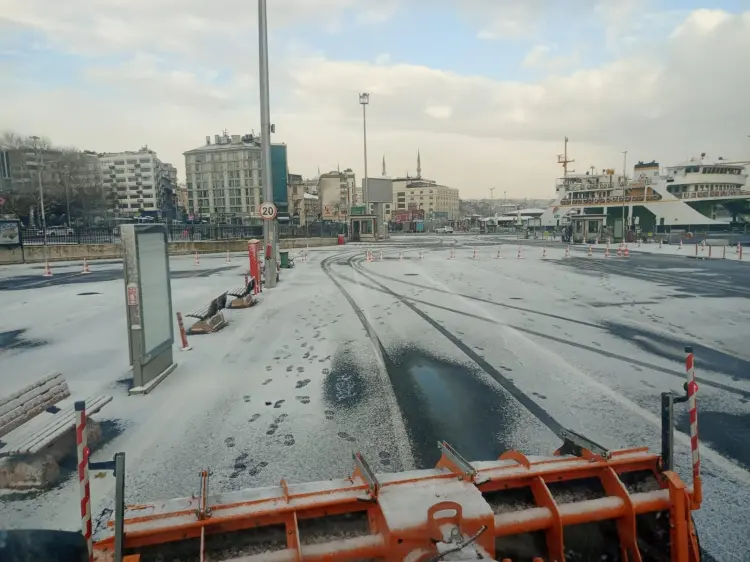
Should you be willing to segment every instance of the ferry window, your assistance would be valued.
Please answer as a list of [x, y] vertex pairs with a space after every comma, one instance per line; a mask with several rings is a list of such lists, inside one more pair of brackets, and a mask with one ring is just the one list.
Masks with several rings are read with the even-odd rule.
[[594, 234], [598, 233], [599, 231], [599, 222], [597, 221], [589, 221], [589, 233]]
[[581, 221], [577, 221], [576, 224], [576, 233], [582, 233], [583, 227], [583, 222]]

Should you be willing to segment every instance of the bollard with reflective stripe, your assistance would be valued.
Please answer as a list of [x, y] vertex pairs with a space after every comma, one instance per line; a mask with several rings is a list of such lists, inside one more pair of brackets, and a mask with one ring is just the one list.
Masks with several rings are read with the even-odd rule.
[[189, 345], [187, 339], [183, 321], [181, 313], [177, 312], [178, 325], [180, 333], [182, 346], [180, 351], [188, 351], [192, 349]]
[[695, 376], [694, 357], [692, 346], [685, 346], [686, 360], [687, 391], [690, 428], [689, 432], [691, 443], [691, 453], [694, 493], [694, 500], [697, 504], [701, 504], [702, 496], [700, 472], [699, 437], [698, 430], [697, 407], [697, 395], [698, 387]]
[[87, 439], [85, 401], [77, 401], [74, 405], [76, 417], [76, 434], [78, 473], [80, 496], [80, 508], [82, 532], [87, 544], [89, 561], [93, 562], [93, 547], [91, 514], [88, 460], [89, 452], [87, 445]]

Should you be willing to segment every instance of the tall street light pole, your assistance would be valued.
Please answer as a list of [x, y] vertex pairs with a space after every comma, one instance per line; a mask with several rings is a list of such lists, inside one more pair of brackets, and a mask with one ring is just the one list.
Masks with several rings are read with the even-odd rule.
[[369, 213], [367, 186], [368, 182], [367, 157], [367, 139], [366, 116], [366, 107], [369, 103], [369, 93], [359, 93], [359, 102], [362, 106], [363, 110], [363, 125], [364, 167], [363, 190], [363, 200], [365, 204], [367, 212]]
[[626, 174], [627, 166], [627, 155], [628, 151], [622, 151], [623, 155], [623, 198], [622, 211], [623, 233], [623, 238], [625, 238], [626, 221], [625, 220], [625, 197], [627, 185], [627, 172]]
[[[271, 134], [269, 80], [267, 18], [266, 0], [258, 0], [259, 54], [259, 74], [261, 121], [261, 161], [263, 188], [263, 202], [273, 202], [273, 192], [271, 162]], [[265, 269], [265, 283], [267, 288], [273, 288], [276, 284], [276, 244], [275, 229], [276, 219], [263, 221], [264, 245], [266, 254]], [[269, 245], [271, 254], [270, 259], [267, 255]]]

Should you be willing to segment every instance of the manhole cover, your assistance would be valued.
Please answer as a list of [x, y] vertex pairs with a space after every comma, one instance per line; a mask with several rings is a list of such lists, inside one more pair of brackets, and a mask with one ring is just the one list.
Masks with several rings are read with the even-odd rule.
[[417, 276], [420, 274], [414, 273], [407, 273], [403, 275], [407, 276]]
[[78, 293], [78, 296], [84, 296], [95, 295], [102, 294], [98, 292], [81, 292], [83, 293]]

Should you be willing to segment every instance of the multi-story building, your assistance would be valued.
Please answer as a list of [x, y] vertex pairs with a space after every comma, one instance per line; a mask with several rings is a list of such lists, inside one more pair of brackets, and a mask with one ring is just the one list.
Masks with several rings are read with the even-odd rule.
[[316, 221], [320, 219], [321, 211], [320, 199], [317, 195], [318, 180], [304, 180], [301, 175], [293, 174], [289, 174], [288, 181], [288, 192], [289, 212], [292, 218], [294, 224], [302, 226]]
[[354, 182], [354, 177], [353, 172], [348, 174], [351, 170], [344, 171], [346, 172], [334, 171], [329, 172], [320, 175], [317, 183], [317, 192], [321, 207], [322, 219], [341, 222], [346, 222], [348, 219], [349, 209], [352, 204], [353, 192], [353, 187], [350, 182]]
[[204, 219], [208, 218], [212, 222], [246, 224], [259, 220], [259, 208], [262, 201], [261, 148], [259, 138], [251, 134], [241, 135], [229, 135], [225, 133], [214, 136], [214, 143], [208, 135], [205, 145], [185, 152], [188, 199], [190, 212]]
[[415, 209], [423, 209], [427, 220], [455, 220], [459, 218], [459, 190], [438, 184], [434, 181], [422, 178], [410, 178], [393, 178], [393, 201], [391, 209], [392, 213]]
[[[132, 215], [141, 215], [170, 218], [174, 210], [174, 192], [176, 177], [176, 169], [169, 164], [163, 164], [154, 151], [145, 146], [139, 150], [114, 153], [103, 153], [98, 155], [104, 188], [115, 192], [118, 200], [118, 209], [121, 214]], [[170, 167], [173, 171], [173, 176], [170, 176]]]

